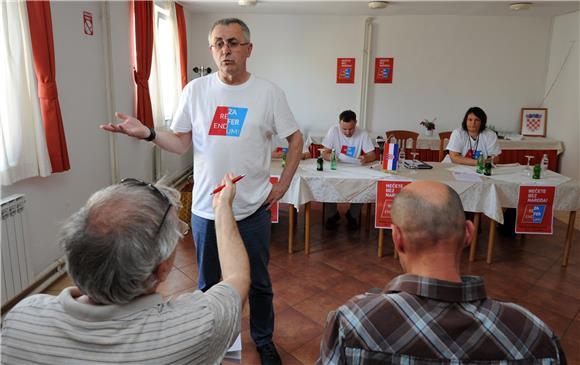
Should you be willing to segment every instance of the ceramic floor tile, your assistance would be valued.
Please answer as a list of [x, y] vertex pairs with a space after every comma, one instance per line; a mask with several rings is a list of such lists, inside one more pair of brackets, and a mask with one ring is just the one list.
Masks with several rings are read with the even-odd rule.
[[287, 351], [291, 352], [300, 347], [313, 338], [321, 334], [323, 330], [323, 327], [310, 319], [293, 308], [288, 308], [288, 309], [276, 315], [275, 331], [274, 340], [275, 338], [275, 343]]

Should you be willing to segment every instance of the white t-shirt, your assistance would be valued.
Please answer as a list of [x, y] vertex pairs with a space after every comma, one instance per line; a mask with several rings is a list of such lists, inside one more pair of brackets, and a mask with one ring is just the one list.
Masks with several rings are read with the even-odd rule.
[[206, 292], [196, 291], [165, 301], [158, 293], [140, 297], [125, 305], [92, 305], [80, 303], [73, 298], [68, 287], [57, 296], [41, 294], [27, 297], [15, 306], [6, 316], [3, 322], [1, 348], [3, 364], [80, 364], [84, 363], [137, 364], [220, 364], [228, 348], [240, 331], [242, 302], [237, 291], [224, 282], [215, 285]]
[[194, 182], [192, 193], [192, 213], [206, 219], [214, 219], [211, 191], [220, 184], [225, 173], [232, 172], [236, 175], [246, 174], [245, 178], [237, 183], [233, 209], [236, 220], [244, 219], [255, 212], [265, 201], [271, 189], [269, 174], [271, 158], [271, 138], [275, 133], [284, 139], [299, 129], [282, 90], [271, 82], [252, 76], [242, 85], [227, 85], [220, 80], [217, 72], [207, 76], [196, 79], [187, 84], [183, 92], [170, 129], [176, 132], [192, 132], [193, 152]]
[[326, 148], [335, 150], [340, 161], [350, 163], [359, 163], [358, 158], [363, 150], [365, 154], [375, 150], [374, 145], [366, 130], [356, 127], [354, 134], [350, 137], [346, 137], [340, 130], [339, 125], [331, 127], [322, 141], [322, 145]]
[[501, 149], [499, 146], [497, 136], [493, 131], [486, 129], [480, 133], [477, 139], [473, 139], [466, 131], [461, 128], [453, 130], [447, 146], [447, 150], [459, 153], [464, 157], [470, 157], [476, 159], [482, 154], [484, 158], [501, 154]]

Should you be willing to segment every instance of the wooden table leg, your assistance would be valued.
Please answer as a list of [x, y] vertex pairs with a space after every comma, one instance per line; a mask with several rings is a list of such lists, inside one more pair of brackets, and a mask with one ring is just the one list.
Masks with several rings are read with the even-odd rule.
[[569, 219], [567, 232], [566, 237], [564, 252], [564, 258], [563, 256], [562, 267], [566, 267], [568, 263], [571, 249], [571, 245], [573, 238], [574, 234], [574, 230], [576, 215], [576, 211], [571, 211], [569, 215]]
[[487, 265], [492, 263], [492, 258], [495, 239], [496, 223], [493, 219], [490, 219], [490, 228], [488, 242], [487, 260], [486, 258]]
[[288, 253], [291, 254], [293, 253], [294, 235], [294, 230], [295, 212], [294, 207], [292, 204], [288, 204], [289, 219], [288, 228]]
[[366, 203], [366, 229], [367, 233], [370, 232], [371, 226], [371, 209], [372, 203]]
[[379, 228], [378, 245], [378, 249], [377, 254], [380, 259], [383, 255], [384, 236], [384, 230], [383, 228]]
[[305, 204], [305, 236], [304, 240], [305, 244], [305, 255], [308, 255], [310, 251], [310, 235], [311, 213], [311, 203], [309, 202]]
[[474, 221], [473, 221], [475, 228], [474, 235], [472, 239], [469, 256], [469, 261], [472, 262], [475, 260], [477, 245], [478, 233], [480, 221], [481, 213], [474, 213]]

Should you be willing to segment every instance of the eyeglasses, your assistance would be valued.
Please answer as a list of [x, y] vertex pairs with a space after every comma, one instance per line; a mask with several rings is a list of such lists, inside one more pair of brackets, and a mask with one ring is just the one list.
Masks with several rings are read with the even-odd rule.
[[171, 207], [172, 207], [172, 203], [166, 195], [154, 185], [138, 179], [132, 178], [126, 178], [121, 180], [121, 184], [133, 186], [141, 186], [146, 187], [156, 195], [162, 200], [167, 203], [167, 207], [164, 213], [158, 228], [156, 232], [155, 237], [158, 235], [165, 221]]
[[225, 41], [221, 39], [216, 40], [213, 44], [209, 45], [211, 47], [218, 51], [222, 50], [226, 44], [230, 50], [234, 50], [241, 46], [244, 46], [249, 44], [251, 42], [241, 42], [235, 38], [233, 38]]

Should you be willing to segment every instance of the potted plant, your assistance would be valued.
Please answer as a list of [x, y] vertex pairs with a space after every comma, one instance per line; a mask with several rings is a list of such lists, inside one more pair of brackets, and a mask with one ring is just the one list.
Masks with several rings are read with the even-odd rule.
[[428, 136], [432, 136], [435, 128], [435, 122], [437, 118], [435, 118], [432, 120], [424, 119], [419, 121], [419, 124], [425, 127], [427, 129], [426, 130], [425, 134]]

